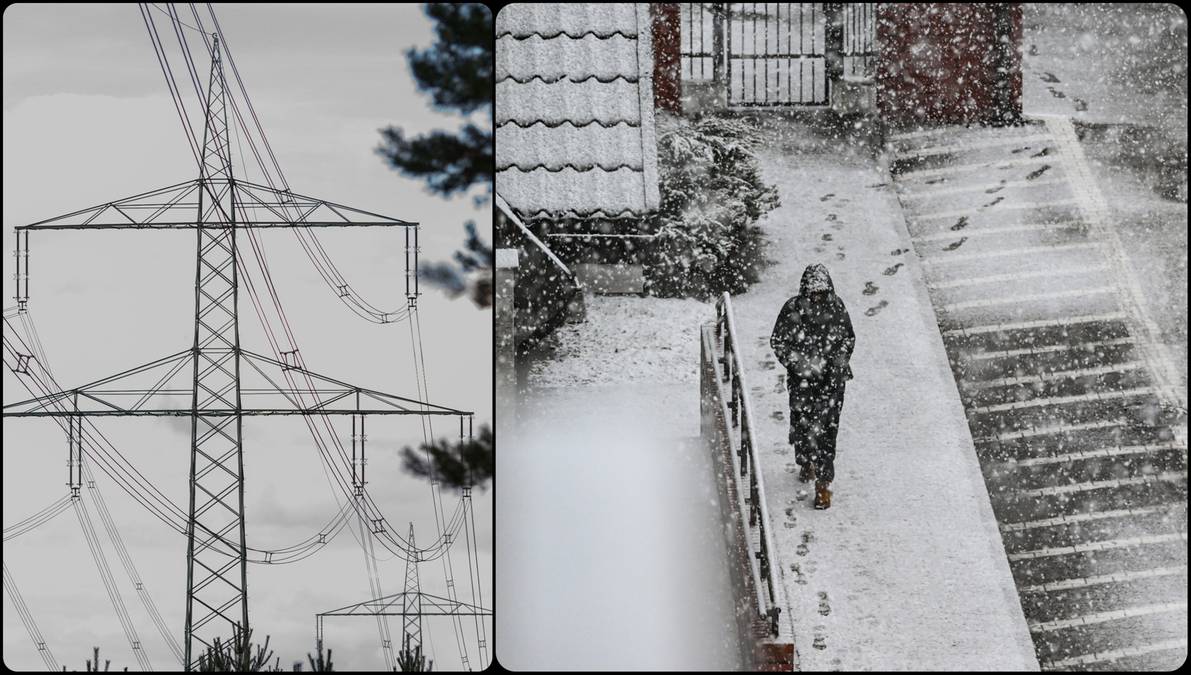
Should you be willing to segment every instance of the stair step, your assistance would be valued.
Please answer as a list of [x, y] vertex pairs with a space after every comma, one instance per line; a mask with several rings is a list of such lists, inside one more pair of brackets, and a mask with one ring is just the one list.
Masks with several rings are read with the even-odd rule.
[[1169, 472], [1152, 476], [1116, 480], [1102, 481], [1029, 491], [989, 491], [993, 507], [999, 522], [1008, 523], [1028, 522], [1069, 515], [1134, 508], [1141, 508], [1172, 503], [1186, 499], [1187, 473]]
[[1124, 614], [1090, 614], [1083, 618], [1087, 622], [1048, 630], [1032, 631], [1036, 650], [1041, 663], [1058, 660], [1086, 653], [1091, 647], [1100, 652], [1129, 649], [1144, 641], [1162, 642], [1186, 637], [1186, 604], [1170, 603], [1169, 605], [1143, 606], [1123, 610]]
[[1171, 602], [1187, 602], [1187, 568], [1170, 567], [1092, 578], [1093, 583], [1101, 579], [1117, 579], [1109, 582], [1087, 584], [1047, 591], [1021, 591], [1022, 607], [1028, 621], [1034, 622], [1051, 621], [1074, 617], [1089, 613], [1097, 613], [1121, 610], [1131, 606]]

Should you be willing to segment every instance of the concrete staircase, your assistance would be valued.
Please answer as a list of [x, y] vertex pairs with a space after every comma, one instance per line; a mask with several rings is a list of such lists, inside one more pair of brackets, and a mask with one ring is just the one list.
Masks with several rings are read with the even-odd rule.
[[1187, 653], [1187, 461], [1185, 413], [1172, 404], [1169, 385], [1139, 324], [1136, 300], [1114, 257], [1114, 241], [1092, 222], [1083, 156], [1045, 123], [1002, 129], [939, 129], [893, 137], [891, 168], [943, 336], [1040, 664], [1044, 670], [1170, 670], [1182, 665]]

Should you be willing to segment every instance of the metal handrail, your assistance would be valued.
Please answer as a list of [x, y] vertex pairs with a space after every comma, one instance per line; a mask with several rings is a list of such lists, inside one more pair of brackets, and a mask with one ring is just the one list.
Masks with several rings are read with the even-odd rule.
[[761, 549], [754, 554], [759, 563], [755, 569], [750, 563], [760, 603], [760, 613], [769, 624], [770, 632], [775, 637], [779, 635], [779, 617], [785, 602], [783, 586], [775, 581], [773, 572], [779, 568], [774, 559], [777, 550], [773, 543], [764, 485], [756, 454], [757, 436], [754, 426], [754, 413], [740, 360], [739, 343], [729, 294], [725, 292], [716, 303], [715, 339], [723, 346], [723, 356], [718, 358], [723, 367], [724, 382], [729, 384], [729, 402], [731, 426], [738, 429], [739, 446], [736, 451], [739, 461], [740, 477], [748, 477], [748, 518], [745, 524], [747, 531], [757, 530]]

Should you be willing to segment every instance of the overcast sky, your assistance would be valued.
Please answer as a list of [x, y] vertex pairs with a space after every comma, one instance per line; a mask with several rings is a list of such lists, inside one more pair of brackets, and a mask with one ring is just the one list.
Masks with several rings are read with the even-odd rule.
[[[433, 42], [432, 27], [417, 5], [215, 5], [232, 54], [293, 191], [423, 224], [422, 260], [445, 260], [463, 243], [463, 222], [472, 218], [491, 242], [490, 208], [477, 208], [471, 194], [445, 201], [391, 170], [373, 153], [380, 127], [396, 123], [412, 133], [460, 126], [459, 118], [433, 110], [414, 85], [403, 51]], [[3, 20], [3, 158], [4, 306], [11, 305], [12, 227], [198, 177], [136, 5], [9, 5]], [[30, 308], [59, 382], [75, 386], [190, 347], [193, 337], [193, 232], [36, 232], [31, 238]], [[324, 284], [289, 231], [262, 235], [274, 278], [308, 368], [344, 381], [416, 398], [408, 324], [374, 325], [355, 317]], [[79, 670], [95, 645], [116, 669], [137, 666], [103, 590], [73, 514], [68, 514], [4, 546], [4, 559], [59, 664]], [[246, 420], [244, 427], [248, 543], [263, 548], [283, 546], [313, 535], [333, 514], [337, 505], [305, 426], [297, 417]], [[371, 597], [359, 545], [345, 532], [318, 555], [290, 566], [249, 566], [250, 605], [256, 638], [267, 634], [284, 667], [314, 648], [314, 614]], [[431, 402], [476, 412], [476, 424], [491, 423], [491, 313], [424, 287], [420, 311]], [[65, 493], [65, 438], [51, 420], [14, 419], [4, 421], [3, 522], [12, 525]], [[167, 622], [182, 640], [186, 541], [149, 515], [102, 475], [99, 484], [148, 588]], [[404, 534], [411, 520], [422, 543], [435, 538], [428, 484], [401, 474], [397, 451], [422, 439], [417, 418], [369, 420], [370, 489], [394, 527]], [[401, 231], [370, 228], [317, 234], [351, 285], [375, 305], [395, 308], [404, 304]], [[101, 429], [151, 480], [180, 504], [185, 503], [189, 423], [144, 417], [101, 421]], [[326, 632], [337, 670], [379, 669], [383, 664], [373, 621], [349, 618], [328, 620]], [[110, 563], [155, 669], [176, 668], [109, 549]], [[12, 669], [43, 667], [9, 601], [4, 600], [4, 661]], [[453, 628], [447, 619], [426, 619], [424, 642], [440, 670], [459, 668]], [[482, 604], [491, 608], [491, 491], [476, 494], [476, 520], [483, 572]], [[246, 300], [241, 307], [241, 342], [246, 349], [268, 354], [263, 332]], [[436, 561], [420, 566], [423, 590], [445, 596], [443, 566]], [[400, 592], [405, 564], [395, 559], [380, 564], [385, 593]], [[26, 398], [18, 381], [4, 371], [4, 402]], [[468, 594], [466, 565], [461, 551], [453, 559], [458, 588]], [[163, 40], [174, 43], [167, 16], [154, 12]], [[459, 430], [445, 419], [436, 426], [439, 437]], [[399, 617], [390, 623], [396, 640], [402, 631]], [[457, 497], [447, 492], [443, 500], [450, 511]], [[337, 418], [347, 443], [347, 418]]]

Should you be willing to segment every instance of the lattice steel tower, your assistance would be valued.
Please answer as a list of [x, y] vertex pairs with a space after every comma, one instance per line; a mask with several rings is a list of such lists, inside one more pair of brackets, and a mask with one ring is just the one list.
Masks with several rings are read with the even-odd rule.
[[[242, 349], [239, 338], [237, 232], [247, 228], [388, 226], [406, 229], [406, 295], [411, 307], [416, 299], [416, 270], [409, 270], [411, 249], [416, 269], [417, 224], [233, 178], [228, 120], [228, 97], [218, 39], [215, 35], [206, 101], [199, 178], [17, 228], [17, 303], [23, 310], [28, 300], [28, 236], [33, 230], [116, 229], [195, 229], [197, 238], [194, 335], [191, 348], [82, 386], [3, 406], [4, 417], [68, 417], [74, 420], [94, 416], [189, 416], [191, 420], [185, 631], [185, 666], [195, 668], [198, 654], [217, 637], [229, 638], [249, 628], [242, 430], [245, 415], [431, 415], [470, 417], [472, 413], [356, 386], [306, 370], [295, 352], [282, 352], [280, 361]], [[185, 370], [189, 370], [190, 408], [153, 406]], [[371, 502], [362, 499], [357, 506], [383, 531], [382, 517]], [[273, 389], [241, 387], [245, 373]], [[300, 389], [288, 378], [299, 375], [320, 386]], [[245, 397], [262, 397], [262, 405], [246, 405]], [[132, 387], [130, 381], [154, 381], [151, 387]], [[277, 382], [290, 381], [288, 389]]]

